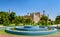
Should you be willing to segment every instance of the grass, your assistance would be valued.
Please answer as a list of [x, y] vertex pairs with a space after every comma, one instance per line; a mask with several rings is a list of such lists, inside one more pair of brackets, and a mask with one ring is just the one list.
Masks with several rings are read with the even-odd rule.
[[51, 35], [57, 36], [55, 35], [60, 35], [60, 29], [58, 29], [57, 32], [46, 36], [53, 36]]
[[0, 34], [7, 34], [5, 31], [5, 29], [1, 29], [3, 30], [0, 30]]
[[52, 35], [60, 35], [60, 29], [58, 29], [58, 31], [54, 34]]

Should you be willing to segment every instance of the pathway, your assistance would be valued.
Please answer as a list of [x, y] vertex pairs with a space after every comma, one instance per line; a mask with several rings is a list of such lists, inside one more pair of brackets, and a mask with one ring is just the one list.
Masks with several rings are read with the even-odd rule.
[[0, 34], [0, 37], [60, 37], [60, 35], [56, 35], [48, 36], [18, 36], [17, 34], [17, 36], [5, 34]]

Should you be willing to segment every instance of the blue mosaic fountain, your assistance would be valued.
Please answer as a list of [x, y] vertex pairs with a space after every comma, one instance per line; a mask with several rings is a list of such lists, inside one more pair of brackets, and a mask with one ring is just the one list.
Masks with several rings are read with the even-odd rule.
[[[23, 35], [35, 35], [33, 36], [40, 35], [45, 35], [54, 33], [58, 30], [55, 28], [50, 28], [50, 30], [48, 30], [48, 27], [42, 26], [17, 26], [15, 27], [7, 27], [5, 31], [12, 34]], [[15, 28], [15, 30], [11, 30], [11, 28]]]

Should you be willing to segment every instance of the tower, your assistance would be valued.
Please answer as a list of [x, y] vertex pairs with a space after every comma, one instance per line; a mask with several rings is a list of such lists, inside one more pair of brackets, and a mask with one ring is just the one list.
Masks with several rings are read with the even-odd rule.
[[26, 14], [29, 16], [29, 13]]
[[45, 14], [45, 10], [43, 10], [43, 17]]
[[10, 14], [10, 10], [9, 8], [9, 12]]

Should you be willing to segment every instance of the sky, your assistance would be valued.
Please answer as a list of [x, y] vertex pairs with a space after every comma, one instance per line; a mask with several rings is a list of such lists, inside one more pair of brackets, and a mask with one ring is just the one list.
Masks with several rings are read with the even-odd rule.
[[22, 15], [20, 16], [25, 15], [28, 13], [36, 12], [40, 12], [42, 15], [43, 11], [44, 10], [45, 10], [45, 14], [50, 16], [48, 17], [51, 18], [53, 21], [55, 19], [57, 15], [60, 15], [60, 0], [0, 0], [0, 11], [9, 11], [9, 8], [12, 12], [13, 10], [16, 14], [17, 15]]

